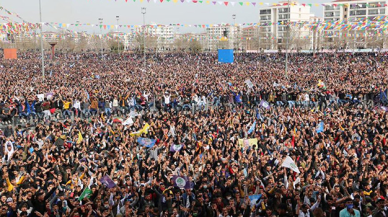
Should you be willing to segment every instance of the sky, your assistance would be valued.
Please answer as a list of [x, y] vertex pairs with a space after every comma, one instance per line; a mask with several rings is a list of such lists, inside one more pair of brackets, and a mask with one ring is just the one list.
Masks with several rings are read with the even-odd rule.
[[[259, 14], [259, 9], [268, 6], [261, 6], [257, 4], [256, 6], [241, 6], [237, 3], [233, 6], [229, 5], [227, 6], [216, 4], [216, 5], [204, 3], [181, 3], [180, 0], [176, 3], [157, 0], [156, 3], [152, 0], [149, 3], [145, 0], [141, 3], [139, 0], [126, 2], [123, 0], [41, 0], [42, 8], [42, 22], [73, 23], [79, 22], [98, 24], [98, 18], [103, 18], [103, 24], [116, 25], [116, 16], [120, 16], [119, 24], [124, 25], [140, 25], [144, 22], [141, 12], [141, 7], [146, 7], [146, 24], [169, 24], [173, 23], [186, 24], [206, 24], [233, 23], [232, 15], [236, 13], [236, 23], [251, 23], [258, 22]], [[39, 22], [39, 0], [1, 0], [0, 5], [12, 12], [16, 13], [24, 19], [29, 22], [35, 23]], [[71, 27], [70, 29], [77, 31], [85, 31], [99, 33], [100, 29], [96, 27]], [[310, 11], [321, 18], [323, 13], [323, 8], [313, 6]], [[202, 31], [198, 28], [193, 28], [179, 27], [179, 33]], [[299, 3], [326, 3], [331, 1], [319, 0], [304, 0]], [[251, 1], [269, 3], [277, 3], [280, 1], [270, 0], [248, 0]], [[0, 15], [8, 16], [5, 12], [0, 10]], [[21, 22], [18, 18], [12, 17], [14, 21]], [[120, 29], [122, 31], [129, 32], [129, 30]], [[229, 0], [238, 2], [240, 0]]]

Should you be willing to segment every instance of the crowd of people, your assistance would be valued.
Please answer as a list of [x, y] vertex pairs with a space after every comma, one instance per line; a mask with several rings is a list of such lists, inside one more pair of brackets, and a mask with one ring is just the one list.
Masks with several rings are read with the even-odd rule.
[[233, 64], [218, 64], [216, 54], [191, 54], [185, 53], [149, 54], [144, 68], [142, 54], [105, 54], [103, 58], [97, 53], [69, 54], [57, 54], [55, 59], [46, 65], [44, 79], [42, 75], [39, 54], [22, 52], [17, 60], [1, 60], [0, 65], [0, 117], [3, 127], [0, 140], [0, 176], [3, 182], [0, 188], [0, 216], [55, 216], [90, 217], [110, 216], [239, 217], [294, 216], [307, 217], [388, 216], [387, 144], [388, 128], [387, 111], [388, 53], [370, 53], [292, 54], [289, 59], [289, 71], [284, 70], [285, 54], [237, 54]]

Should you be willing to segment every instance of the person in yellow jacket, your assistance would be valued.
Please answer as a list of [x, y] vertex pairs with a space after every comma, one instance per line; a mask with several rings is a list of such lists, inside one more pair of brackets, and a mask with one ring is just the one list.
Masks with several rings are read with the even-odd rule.
[[17, 179], [14, 179], [10, 180], [8, 174], [7, 170], [4, 174], [4, 178], [6, 179], [7, 186], [7, 190], [10, 192], [14, 190], [15, 187], [17, 187], [23, 183], [26, 177], [26, 175], [22, 175], [18, 181], [15, 180]]
[[81, 181], [84, 178], [85, 174], [85, 172], [79, 177], [78, 178], [76, 174], [73, 175], [72, 179], [67, 182], [66, 185], [70, 185], [70, 188], [73, 189], [78, 185], [80, 179]]

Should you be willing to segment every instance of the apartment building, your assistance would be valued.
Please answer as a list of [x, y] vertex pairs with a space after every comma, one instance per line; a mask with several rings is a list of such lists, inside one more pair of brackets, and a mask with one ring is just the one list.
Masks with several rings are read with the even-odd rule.
[[[291, 1], [289, 6], [287, 1], [283, 1], [275, 5], [265, 8], [259, 9], [260, 36], [261, 39], [262, 37], [265, 41], [261, 44], [267, 44], [263, 49], [277, 49], [280, 47], [284, 48], [286, 44], [287, 32], [287, 24], [290, 22], [300, 22], [309, 21], [311, 13], [310, 11], [310, 7], [303, 6], [299, 4], [295, 1]], [[308, 34], [308, 30], [302, 28], [298, 25], [290, 27], [290, 31], [298, 32], [295, 37], [304, 37]], [[267, 43], [270, 42], [270, 45]]]
[[[371, 21], [381, 18], [388, 15], [387, 5], [387, 1], [366, 0], [360, 1], [356, 0], [352, 1], [338, 0], [328, 3], [326, 3], [323, 9], [324, 18], [324, 22], [340, 22], [351, 23], [368, 20]], [[373, 37], [369, 37], [371, 31], [376, 32], [376, 29], [370, 30], [366, 29], [362, 30], [325, 30], [320, 33], [324, 35], [325, 47], [329, 48], [329, 47], [354, 49], [363, 48], [371, 48], [384, 46], [378, 42], [379, 38], [373, 34]]]
[[223, 49], [229, 49], [242, 50], [241, 34], [242, 36], [241, 27], [237, 25], [231, 25], [225, 24], [223, 25], [218, 25], [210, 26], [206, 28], [206, 32], [208, 39], [208, 48], [206, 48], [212, 50]]

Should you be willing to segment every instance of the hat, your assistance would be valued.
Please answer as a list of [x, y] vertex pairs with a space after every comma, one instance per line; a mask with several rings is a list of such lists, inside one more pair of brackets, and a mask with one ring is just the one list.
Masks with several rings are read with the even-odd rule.
[[13, 200], [10, 196], [8, 199], [7, 197], [6, 203], [13, 202]]
[[[379, 197], [376, 202], [376, 204], [382, 202], [386, 201], [385, 200], [385, 198], [383, 197]], [[8, 198], [7, 201], [8, 203]]]

